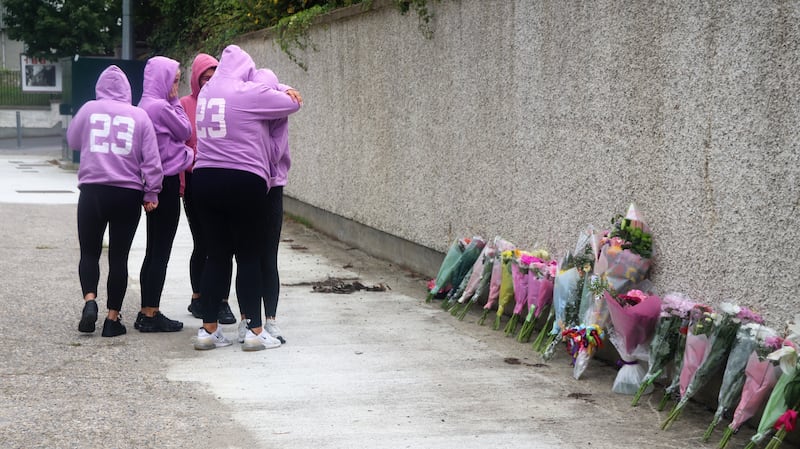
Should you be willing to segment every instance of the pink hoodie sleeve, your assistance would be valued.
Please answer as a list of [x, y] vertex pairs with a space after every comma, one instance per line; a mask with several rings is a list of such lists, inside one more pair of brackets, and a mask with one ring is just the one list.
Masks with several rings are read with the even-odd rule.
[[141, 138], [141, 173], [144, 180], [144, 202], [157, 202], [159, 194], [162, 188], [163, 174], [160, 155], [154, 129], [152, 124], [149, 120], [143, 123]]
[[300, 109], [300, 105], [282, 91], [271, 88], [264, 84], [259, 84], [255, 83], [253, 89], [253, 95], [248, 96], [247, 106], [250, 112], [255, 114], [265, 120], [272, 120], [286, 117]]

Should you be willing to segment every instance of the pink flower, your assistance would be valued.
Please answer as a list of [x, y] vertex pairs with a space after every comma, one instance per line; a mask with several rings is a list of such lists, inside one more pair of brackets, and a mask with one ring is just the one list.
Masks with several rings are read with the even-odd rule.
[[793, 409], [788, 409], [784, 414], [779, 417], [774, 426], [775, 430], [781, 430], [783, 427], [787, 432], [791, 432], [794, 430], [797, 419], [798, 412]]
[[741, 307], [739, 313], [735, 316], [744, 323], [753, 322], [759, 324], [764, 324], [763, 318], [758, 314], [746, 307]]

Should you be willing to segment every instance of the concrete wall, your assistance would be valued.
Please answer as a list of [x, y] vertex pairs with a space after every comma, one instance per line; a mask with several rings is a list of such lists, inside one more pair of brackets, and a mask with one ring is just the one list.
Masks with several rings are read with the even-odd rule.
[[0, 109], [0, 138], [16, 137], [17, 133], [17, 112], [19, 112], [19, 124], [21, 128], [22, 135], [27, 137], [46, 136], [58, 136], [63, 134], [63, 124], [64, 116], [60, 115], [59, 110], [59, 102], [52, 102], [49, 108], [39, 108], [27, 107], [16, 109], [12, 108], [4, 109]]
[[[262, 66], [272, 68], [282, 81], [301, 90], [306, 106], [291, 119], [292, 168], [286, 194], [310, 207], [429, 251], [444, 252], [455, 237], [479, 234], [489, 238], [500, 235], [526, 249], [543, 244], [558, 255], [574, 247], [577, 234], [590, 223], [601, 228], [635, 201], [654, 233], [657, 256], [651, 277], [660, 293], [679, 291], [712, 305], [728, 299], [757, 308], [776, 328], [800, 310], [798, 240], [793, 232], [799, 228], [798, 112], [800, 108], [800, 3], [787, 1], [687, 2], [633, 1], [562, 2], [447, 0], [433, 4], [436, 16], [433, 39], [423, 37], [414, 13], [402, 17], [387, 1], [376, 0], [373, 9], [363, 13], [358, 5], [314, 25], [309, 36], [316, 49], [298, 53], [309, 67], [304, 72], [273, 44], [269, 31], [250, 34], [237, 42]], [[441, 259], [431, 258], [433, 263], [404, 263], [432, 275]], [[343, 239], [358, 243], [359, 230]]]

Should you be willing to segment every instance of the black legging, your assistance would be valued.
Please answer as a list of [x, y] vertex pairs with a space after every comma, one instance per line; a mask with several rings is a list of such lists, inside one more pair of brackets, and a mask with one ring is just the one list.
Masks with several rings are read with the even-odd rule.
[[178, 174], [164, 177], [161, 191], [158, 196], [158, 205], [156, 209], [148, 213], [146, 217], [146, 251], [140, 274], [141, 292], [141, 307], [159, 307], [172, 247], [179, 223], [180, 213], [180, 198], [179, 194], [180, 182]]
[[[193, 199], [192, 190], [194, 182], [192, 172], [186, 172], [184, 176], [185, 181], [183, 202], [186, 215], [193, 241], [193, 249], [190, 257], [189, 268], [190, 282], [193, 293], [199, 293], [201, 288], [201, 281], [208, 251], [206, 244], [206, 239], [195, 201]], [[232, 270], [232, 262], [229, 266], [224, 298], [228, 298], [230, 293], [230, 289]]]
[[143, 195], [143, 191], [98, 184], [85, 184], [80, 187], [80, 193], [77, 210], [78, 237], [80, 246], [79, 277], [84, 298], [89, 292], [97, 295], [100, 273], [99, 262], [102, 250], [103, 237], [107, 225], [109, 230], [109, 244], [108, 253], [109, 269], [107, 283], [107, 309], [112, 310], [121, 310], [128, 283], [128, 258], [133, 239], [140, 220]]
[[263, 299], [266, 317], [275, 317], [279, 298], [280, 284], [278, 269], [278, 251], [283, 219], [283, 186], [276, 186], [269, 190], [267, 195], [266, 228], [266, 250], [262, 257], [262, 264]]
[[237, 266], [236, 290], [242, 313], [250, 319], [250, 328], [262, 327], [261, 312], [262, 283], [261, 278], [261, 259], [265, 246], [267, 184], [264, 179], [252, 173], [233, 169], [211, 168], [194, 169], [192, 195], [197, 207], [206, 238], [208, 253], [200, 292], [204, 323], [217, 323], [219, 305], [225, 295], [225, 287], [231, 274], [226, 267], [231, 263], [231, 257], [236, 256]]

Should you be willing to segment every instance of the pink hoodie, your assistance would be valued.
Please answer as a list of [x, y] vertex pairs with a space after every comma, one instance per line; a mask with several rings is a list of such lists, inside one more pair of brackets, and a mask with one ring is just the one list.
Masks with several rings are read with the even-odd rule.
[[161, 56], [154, 56], [147, 61], [144, 72], [143, 89], [143, 94], [138, 106], [148, 113], [155, 129], [165, 177], [176, 175], [189, 167], [193, 160], [193, 151], [184, 143], [191, 137], [192, 127], [186, 113], [177, 98], [169, 98], [169, 94], [179, 67], [179, 63], [172, 59]]
[[271, 178], [268, 153], [264, 145], [264, 121], [285, 118], [301, 108], [288, 95], [265, 84], [252, 81], [256, 69], [252, 58], [237, 45], [229, 45], [224, 51], [214, 76], [203, 88], [198, 96], [197, 117], [198, 150], [195, 168], [222, 168], [247, 171], [262, 177], [268, 184]]
[[81, 157], [78, 173], [78, 185], [91, 184], [101, 184], [143, 191], [145, 202], [157, 201], [162, 187], [163, 174], [155, 132], [151, 121], [145, 112], [131, 104], [132, 96], [129, 82], [124, 72], [114, 64], [102, 71], [96, 83], [96, 99], [85, 103], [73, 118], [67, 130], [67, 141], [70, 148], [81, 150]]
[[[268, 184], [270, 188], [278, 186], [286, 186], [288, 179], [288, 172], [291, 166], [291, 159], [289, 151], [288, 132], [288, 117], [279, 119], [271, 120], [265, 122], [265, 128], [264, 143], [268, 156], [270, 172], [270, 178]], [[284, 92], [290, 89], [290, 87], [279, 83], [278, 79], [274, 73], [268, 69], [258, 69], [254, 75], [253, 81], [261, 82], [272, 88], [280, 90]]]
[[[192, 128], [192, 132], [190, 137], [185, 143], [193, 149], [196, 156], [197, 144], [196, 122], [195, 124], [197, 100], [200, 91], [199, 77], [208, 69], [217, 67], [219, 64], [218, 60], [212, 56], [204, 53], [199, 53], [195, 58], [191, 67], [191, 76], [190, 80], [191, 94], [185, 96], [180, 98], [180, 102], [189, 118]], [[187, 171], [192, 171], [190, 167]]]

